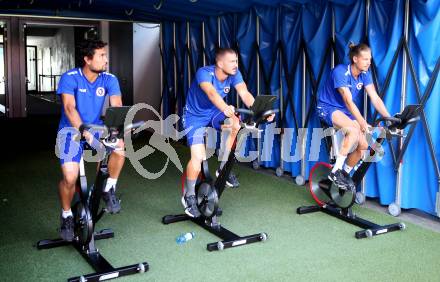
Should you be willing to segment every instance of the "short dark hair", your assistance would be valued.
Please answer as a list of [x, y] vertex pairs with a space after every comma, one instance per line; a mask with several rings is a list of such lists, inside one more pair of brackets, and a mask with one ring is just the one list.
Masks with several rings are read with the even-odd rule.
[[95, 52], [95, 50], [104, 48], [108, 44], [100, 40], [91, 39], [83, 41], [78, 45], [79, 53], [79, 57], [80, 65], [83, 66], [85, 65], [84, 57], [93, 58], [93, 56]]
[[217, 48], [215, 51], [215, 61], [217, 62], [219, 59], [221, 57], [227, 53], [231, 53], [237, 55], [237, 54], [236, 50], [235, 50], [231, 48]]
[[369, 51], [371, 50], [369, 46], [368, 45], [364, 43], [359, 43], [361, 44], [356, 45], [352, 42], [350, 42], [349, 47], [350, 51], [349, 52], [349, 56], [351, 63], [354, 63], [353, 58], [354, 56], [358, 56], [362, 51]]

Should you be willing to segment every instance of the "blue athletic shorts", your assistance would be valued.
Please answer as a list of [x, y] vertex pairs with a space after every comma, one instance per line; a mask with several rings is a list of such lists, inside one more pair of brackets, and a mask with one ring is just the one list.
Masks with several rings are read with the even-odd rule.
[[[83, 140], [79, 141], [74, 140], [76, 134], [79, 134], [79, 132], [73, 128], [63, 128], [58, 132], [57, 139], [57, 143], [56, 145], [58, 149], [59, 157], [61, 165], [67, 162], [74, 162], [79, 163], [84, 150], [84, 147], [87, 142]], [[93, 141], [96, 142], [99, 137], [99, 133], [95, 131], [94, 135], [96, 139]]]
[[197, 144], [204, 144], [205, 142], [204, 138], [206, 134], [206, 128], [211, 127], [219, 131], [221, 130], [221, 126], [222, 122], [226, 119], [226, 117], [223, 112], [218, 111], [208, 115], [194, 115], [186, 111], [184, 111], [182, 122], [185, 130], [190, 128], [189, 132], [186, 134], [187, 142], [189, 146]]
[[317, 106], [317, 112], [319, 117], [323, 122], [329, 126], [333, 127], [332, 116], [333, 112], [337, 111], [338, 110], [342, 112], [348, 116], [351, 120], [355, 120], [355, 119], [349, 111], [343, 108], [339, 108], [327, 105], [325, 105], [321, 104]]

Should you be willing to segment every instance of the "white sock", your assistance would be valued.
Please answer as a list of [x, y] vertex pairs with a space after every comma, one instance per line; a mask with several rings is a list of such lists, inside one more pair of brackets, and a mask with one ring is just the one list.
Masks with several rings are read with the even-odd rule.
[[70, 209], [67, 211], [66, 211], [62, 209], [62, 216], [64, 219], [68, 217], [69, 216], [73, 216], [71, 209]]
[[350, 165], [344, 164], [344, 171], [348, 173], [349, 175], [352, 170], [354, 168], [349, 166]]
[[116, 192], [116, 187], [117, 179], [112, 178], [108, 178], [106, 184], [105, 189], [104, 187], [104, 192], [108, 192], [112, 187], [115, 189]]
[[347, 157], [348, 156], [345, 156], [338, 154], [337, 158], [332, 170], [333, 173], [337, 171], [338, 170], [342, 170], [344, 164]]
[[191, 195], [195, 196], [195, 188], [197, 180], [192, 180], [186, 179], [185, 183], [184, 192], [185, 192], [184, 195], [187, 196], [191, 196]]

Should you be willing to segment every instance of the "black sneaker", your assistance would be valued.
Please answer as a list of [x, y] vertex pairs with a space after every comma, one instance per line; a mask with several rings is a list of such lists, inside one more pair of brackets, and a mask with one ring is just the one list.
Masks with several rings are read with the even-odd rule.
[[182, 197], [181, 201], [185, 209], [185, 213], [189, 216], [193, 218], [197, 218], [201, 216], [201, 214], [197, 206], [197, 201], [195, 195], [189, 195], [191, 196], [186, 196]]
[[[238, 188], [240, 184], [236, 175], [231, 171], [228, 178], [227, 177], [226, 184], [227, 186], [233, 188]], [[216, 173], [216, 177], [218, 177], [220, 173], [220, 170], [217, 170]]]
[[73, 216], [68, 216], [67, 218], [63, 218], [61, 215], [60, 219], [61, 225], [59, 232], [61, 238], [65, 241], [71, 242], [74, 238], [74, 223]]
[[328, 179], [332, 181], [335, 185], [337, 185], [339, 189], [343, 190], [347, 190], [349, 187], [347, 186], [349, 186], [347, 182], [346, 177], [342, 170], [338, 169], [335, 173], [331, 172], [328, 176]]
[[121, 208], [120, 203], [120, 201], [116, 198], [114, 186], [107, 192], [103, 192], [102, 197], [106, 205], [106, 209], [110, 214], [114, 214], [119, 212]]
[[356, 186], [350, 175], [344, 170], [342, 172], [345, 178], [345, 181], [347, 185], [347, 191], [348, 189], [355, 192], [356, 190]]

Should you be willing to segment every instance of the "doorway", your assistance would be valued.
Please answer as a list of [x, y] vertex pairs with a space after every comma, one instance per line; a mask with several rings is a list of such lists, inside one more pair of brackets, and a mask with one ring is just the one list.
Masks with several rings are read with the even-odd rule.
[[75, 46], [81, 41], [85, 39], [98, 37], [97, 27], [93, 26], [81, 26], [44, 23], [26, 24], [24, 30], [26, 46], [25, 58], [26, 68], [26, 106], [28, 115], [59, 115], [61, 111], [61, 102], [60, 98], [56, 93], [61, 75], [71, 69], [77, 66], [78, 57]]

